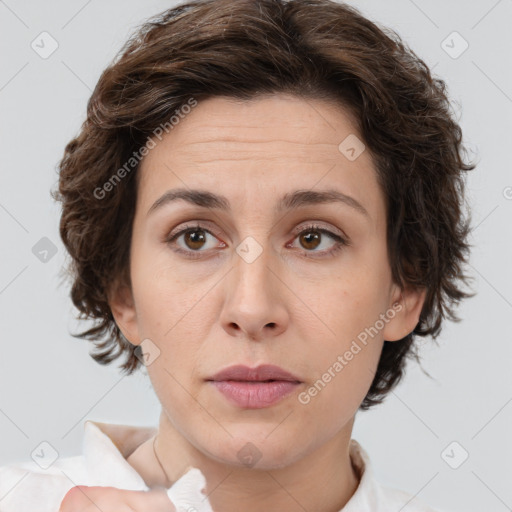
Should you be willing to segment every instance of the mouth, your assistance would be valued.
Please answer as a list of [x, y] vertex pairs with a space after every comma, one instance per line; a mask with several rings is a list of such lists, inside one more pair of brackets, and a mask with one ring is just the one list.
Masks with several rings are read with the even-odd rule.
[[214, 387], [232, 404], [240, 408], [251, 409], [258, 409], [272, 406], [283, 399], [295, 390], [302, 382], [298, 377], [275, 365], [263, 365], [253, 368], [241, 365], [236, 365], [223, 370], [206, 380]]
[[243, 365], [237, 365], [231, 366], [217, 373], [207, 380], [212, 381], [226, 381], [259, 382], [282, 381], [301, 383], [299, 378], [291, 373], [275, 365], [269, 365], [265, 364], [255, 368], [251, 368]]

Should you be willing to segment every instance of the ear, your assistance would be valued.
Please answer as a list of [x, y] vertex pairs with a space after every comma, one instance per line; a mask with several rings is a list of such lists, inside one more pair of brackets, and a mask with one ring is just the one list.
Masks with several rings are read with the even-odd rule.
[[415, 288], [409, 287], [405, 289], [401, 289], [395, 284], [391, 299], [389, 305], [389, 310], [394, 310], [395, 313], [389, 322], [387, 322], [383, 331], [383, 338], [387, 341], [397, 341], [402, 339], [413, 331], [417, 324], [426, 298], [426, 288]]
[[135, 346], [140, 344], [138, 328], [137, 316], [132, 291], [128, 284], [116, 282], [112, 287], [108, 295], [108, 302], [117, 325], [126, 339]]

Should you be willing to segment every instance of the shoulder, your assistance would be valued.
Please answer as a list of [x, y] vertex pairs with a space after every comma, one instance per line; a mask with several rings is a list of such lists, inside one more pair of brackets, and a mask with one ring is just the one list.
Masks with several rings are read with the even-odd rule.
[[86, 476], [82, 455], [74, 457], [62, 458], [46, 469], [39, 467], [35, 462], [27, 461], [0, 467], [0, 511], [5, 512], [31, 512], [35, 510], [42, 512], [54, 512], [59, 509], [62, 500], [67, 492]]
[[[84, 425], [84, 435], [81, 455], [69, 457], [58, 457], [54, 459], [43, 449], [35, 455], [33, 460], [0, 467], [0, 512], [54, 512], [60, 508], [60, 504], [68, 491], [76, 485], [115, 487], [133, 490], [147, 490], [144, 480], [125, 458], [138, 444], [154, 434], [154, 427], [136, 427], [95, 422], [87, 420]], [[39, 455], [42, 459], [36, 459]]]
[[359, 485], [354, 495], [342, 512], [386, 512], [403, 510], [409, 512], [448, 512], [435, 509], [425, 504], [416, 496], [395, 488], [383, 485], [375, 478], [372, 465], [368, 454], [356, 440], [352, 439], [350, 447], [350, 454], [353, 467], [358, 474], [360, 480]]
[[379, 484], [377, 484], [379, 488], [383, 505], [385, 505], [384, 510], [407, 510], [407, 512], [450, 512], [448, 511], [442, 511], [431, 507], [422, 502], [420, 499], [401, 490], [389, 487]]

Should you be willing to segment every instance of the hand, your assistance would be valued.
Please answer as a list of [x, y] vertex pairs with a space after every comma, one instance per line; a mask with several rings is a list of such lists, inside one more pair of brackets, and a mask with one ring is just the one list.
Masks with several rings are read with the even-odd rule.
[[64, 498], [60, 506], [59, 512], [98, 512], [98, 510], [105, 512], [145, 512], [150, 509], [153, 512], [175, 512], [176, 508], [169, 498], [165, 489], [154, 489], [147, 491], [133, 491], [118, 489], [113, 487], [83, 486], [76, 486], [69, 491]]
[[60, 506], [59, 512], [96, 512], [100, 510], [104, 512], [145, 512], [149, 509], [153, 512], [173, 512], [185, 510], [192, 512], [213, 512], [209, 502], [204, 492], [206, 484], [205, 477], [199, 469], [190, 467], [185, 474], [174, 483], [169, 489], [161, 488], [152, 489], [148, 491], [135, 491], [118, 489], [113, 487], [83, 486], [73, 487], [66, 495]]

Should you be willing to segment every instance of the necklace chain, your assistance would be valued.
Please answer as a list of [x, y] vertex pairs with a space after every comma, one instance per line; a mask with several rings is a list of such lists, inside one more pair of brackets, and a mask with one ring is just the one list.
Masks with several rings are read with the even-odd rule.
[[167, 487], [171, 486], [170, 485], [171, 480], [169, 479], [168, 475], [163, 466], [157, 454], [155, 446], [157, 436], [155, 435], [154, 439], [153, 440], [153, 450], [155, 457], [157, 460], [167, 480]]

